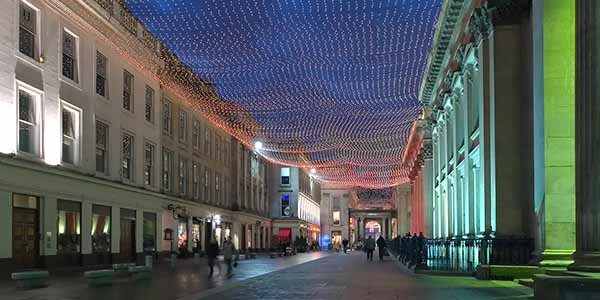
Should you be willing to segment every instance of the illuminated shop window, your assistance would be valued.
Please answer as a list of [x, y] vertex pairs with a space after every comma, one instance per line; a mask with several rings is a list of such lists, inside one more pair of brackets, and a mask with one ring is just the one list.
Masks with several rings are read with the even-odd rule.
[[57, 254], [71, 254], [80, 253], [81, 247], [81, 204], [77, 202], [64, 200], [57, 200], [57, 207], [58, 219]]
[[110, 244], [111, 236], [111, 208], [106, 206], [96, 205], [92, 205], [92, 226], [91, 230], [92, 242], [92, 251], [95, 253], [110, 253], [111, 249], [111, 242]]

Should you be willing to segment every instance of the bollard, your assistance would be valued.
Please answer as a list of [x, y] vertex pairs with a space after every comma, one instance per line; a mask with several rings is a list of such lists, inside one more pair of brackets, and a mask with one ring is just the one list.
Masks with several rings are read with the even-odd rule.
[[145, 258], [145, 266], [148, 266], [146, 267], [152, 268], [153, 263], [153, 259], [152, 255], [146, 255]]
[[170, 267], [174, 269], [176, 265], [177, 255], [178, 254], [173, 253], [171, 254]]
[[200, 253], [194, 253], [194, 264], [197, 265], [200, 263]]

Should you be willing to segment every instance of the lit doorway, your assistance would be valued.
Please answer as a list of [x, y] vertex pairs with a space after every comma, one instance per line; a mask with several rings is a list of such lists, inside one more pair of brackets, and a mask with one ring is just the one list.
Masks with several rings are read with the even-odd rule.
[[377, 238], [381, 233], [381, 225], [376, 221], [368, 221], [365, 225], [365, 238], [367, 238], [370, 236], [374, 237], [372, 238]]

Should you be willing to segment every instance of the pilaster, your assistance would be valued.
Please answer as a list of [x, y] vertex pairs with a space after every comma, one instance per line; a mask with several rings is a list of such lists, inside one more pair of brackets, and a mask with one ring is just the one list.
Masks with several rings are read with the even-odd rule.
[[586, 1], [576, 0], [576, 7], [576, 83], [576, 116], [575, 120], [576, 138], [576, 251], [573, 257], [575, 262], [568, 268], [574, 270], [600, 272], [600, 231], [597, 226], [600, 222], [600, 201], [598, 201], [600, 194], [600, 168], [598, 160], [598, 151], [600, 151], [600, 125], [596, 122], [600, 116], [600, 108], [598, 88], [598, 71], [599, 66], [598, 51], [598, 35], [600, 31], [600, 22], [597, 18], [599, 6], [596, 1]]

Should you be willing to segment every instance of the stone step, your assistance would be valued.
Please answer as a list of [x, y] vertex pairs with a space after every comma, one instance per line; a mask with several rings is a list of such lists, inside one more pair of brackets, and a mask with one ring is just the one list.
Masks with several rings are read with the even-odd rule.
[[532, 288], [534, 287], [534, 280], [529, 278], [525, 279], [516, 279], [515, 281], [519, 284]]

